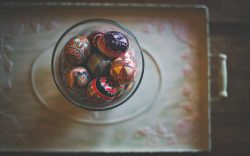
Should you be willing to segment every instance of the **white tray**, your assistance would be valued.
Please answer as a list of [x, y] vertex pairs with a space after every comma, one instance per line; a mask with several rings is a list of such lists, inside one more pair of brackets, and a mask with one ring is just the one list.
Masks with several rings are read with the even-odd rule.
[[[2, 65], [0, 69], [0, 123], [1, 127], [0, 134], [0, 150], [5, 151], [79, 151], [84, 152], [88, 151], [109, 152], [161, 152], [206, 151], [210, 149], [210, 112], [209, 59], [207, 25], [207, 9], [202, 6], [176, 6], [149, 4], [80, 3], [38, 3], [34, 4], [8, 3], [8, 6], [2, 7], [0, 16], [1, 36], [1, 50], [0, 61]], [[144, 50], [145, 64], [145, 72], [142, 83], [135, 95], [125, 104], [115, 109], [103, 112], [90, 112], [77, 107], [69, 103], [57, 90], [52, 80], [50, 66], [51, 57], [55, 43], [66, 29], [76, 23], [89, 18], [105, 18], [115, 20], [128, 27], [137, 38]]]

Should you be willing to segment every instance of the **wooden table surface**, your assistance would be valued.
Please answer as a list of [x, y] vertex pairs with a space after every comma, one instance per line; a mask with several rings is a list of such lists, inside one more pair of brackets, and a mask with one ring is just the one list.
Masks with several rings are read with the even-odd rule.
[[[218, 156], [220, 155], [231, 156], [239, 155], [241, 156], [246, 155], [250, 155], [250, 79], [249, 77], [250, 73], [250, 1], [244, 0], [218, 0], [214, 1], [188, 0], [168, 0], [166, 1], [154, 0], [155, 3], [186, 4], [203, 4], [208, 5], [210, 17], [210, 33], [211, 53], [219, 53], [221, 52], [226, 54], [228, 58], [228, 91], [229, 97], [212, 103], [212, 149], [210, 152], [198, 153], [155, 153], [129, 154], [130, 155], [179, 155], [183, 156], [190, 155], [210, 156], [214, 155]], [[136, 0], [138, 1], [127, 0], [127, 2], [134, 2], [152, 3], [152, 0]], [[27, 153], [0, 153], [0, 155], [27, 155]], [[51, 153], [48, 155], [72, 155], [72, 153]], [[28, 153], [31, 155], [46, 155], [39, 153], [34, 154], [32, 153]], [[104, 155], [99, 153], [88, 154], [91, 155]], [[115, 2], [125, 2], [123, 1], [119, 0]], [[119, 154], [120, 155], [128, 155], [128, 154]], [[79, 156], [83, 154], [75, 154]], [[118, 155], [116, 154], [109, 154], [112, 155]]]

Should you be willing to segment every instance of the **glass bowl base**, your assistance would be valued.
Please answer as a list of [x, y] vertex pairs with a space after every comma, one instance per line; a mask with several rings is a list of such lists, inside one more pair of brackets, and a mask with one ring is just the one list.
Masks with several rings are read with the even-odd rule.
[[43, 106], [47, 109], [61, 116], [80, 122], [90, 124], [109, 124], [121, 122], [134, 118], [145, 113], [150, 109], [157, 99], [157, 98], [160, 93], [160, 91], [162, 80], [160, 69], [157, 63], [150, 53], [143, 49], [145, 64], [144, 75], [141, 83], [138, 89], [134, 95], [127, 101], [122, 105], [110, 110], [102, 111], [91, 111], [78, 107], [67, 100], [60, 92], [57, 88], [53, 80], [51, 69], [51, 62], [52, 54], [54, 46], [51, 46], [35, 58], [32, 67], [31, 76], [32, 84], [32, 88], [36, 96]]

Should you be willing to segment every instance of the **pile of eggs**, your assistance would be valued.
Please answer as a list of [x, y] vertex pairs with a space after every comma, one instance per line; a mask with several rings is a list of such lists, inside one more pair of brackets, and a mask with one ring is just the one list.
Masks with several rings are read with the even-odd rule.
[[133, 86], [136, 73], [136, 68], [135, 55], [133, 51], [129, 46], [129, 41], [127, 37], [122, 33], [117, 31], [109, 31], [105, 32], [94, 32], [87, 36], [81, 35], [76, 36], [72, 38], [67, 42], [62, 51], [60, 55], [60, 62], [61, 66], [60, 71], [62, 79], [63, 84], [67, 89], [68, 93], [75, 97], [79, 99], [86, 99], [95, 104], [101, 104], [109, 102], [118, 99], [129, 92]]

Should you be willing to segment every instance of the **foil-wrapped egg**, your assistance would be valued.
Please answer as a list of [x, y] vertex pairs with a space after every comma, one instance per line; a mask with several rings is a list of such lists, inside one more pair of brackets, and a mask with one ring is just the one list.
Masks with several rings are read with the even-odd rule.
[[82, 88], [86, 86], [87, 86], [87, 85], [91, 79], [89, 72], [85, 68], [81, 67], [74, 67], [74, 68], [67, 70], [65, 74], [66, 83], [68, 87], [72, 89], [75, 88]]
[[87, 95], [89, 99], [95, 103], [99, 104], [111, 101], [114, 99], [117, 92], [117, 90], [113, 85], [112, 81], [111, 81], [106, 77], [102, 77], [100, 78], [96, 78], [92, 80], [88, 86], [87, 91]]
[[136, 66], [135, 62], [130, 59], [131, 58], [120, 57], [116, 59], [112, 62], [110, 69], [110, 76], [116, 83], [121, 84], [128, 84], [133, 81], [136, 73]]
[[129, 47], [129, 42], [127, 38], [123, 33], [115, 31], [111, 31], [104, 33], [104, 35], [98, 38], [97, 42], [97, 46], [100, 51], [105, 55], [111, 58], [119, 57], [125, 54]]

